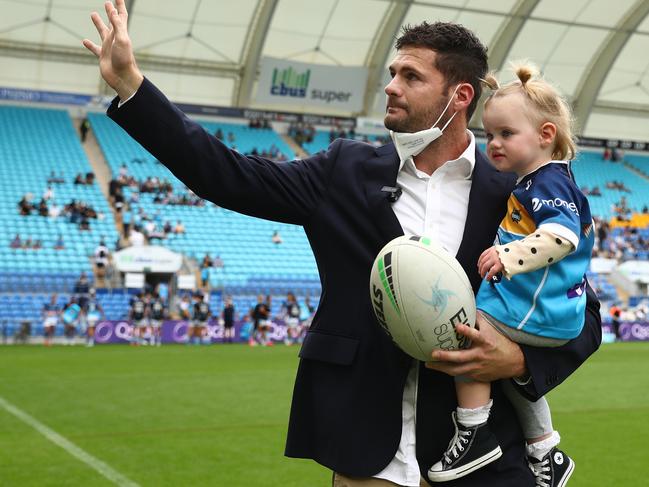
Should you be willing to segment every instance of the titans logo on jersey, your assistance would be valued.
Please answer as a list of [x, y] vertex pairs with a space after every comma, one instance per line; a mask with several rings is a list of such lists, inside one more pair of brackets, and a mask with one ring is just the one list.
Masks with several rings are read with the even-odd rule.
[[563, 161], [553, 161], [521, 179], [510, 196], [506, 214], [499, 227], [497, 241], [502, 245], [524, 238], [541, 228], [571, 243], [575, 250], [559, 261], [537, 270], [514, 275], [511, 280], [503, 279], [497, 282], [483, 282], [477, 297], [477, 307], [507, 325], [534, 335], [560, 339], [571, 339], [579, 335], [583, 326], [586, 300], [584, 276], [588, 268], [594, 242], [592, 219], [587, 199], [577, 187], [571, 176], [568, 162]]

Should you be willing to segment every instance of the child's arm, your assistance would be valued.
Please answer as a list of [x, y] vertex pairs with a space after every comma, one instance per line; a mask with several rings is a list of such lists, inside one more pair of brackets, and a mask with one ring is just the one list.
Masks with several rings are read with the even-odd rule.
[[570, 241], [542, 228], [522, 239], [493, 247], [497, 253], [501, 263], [504, 276], [510, 279], [517, 274], [535, 271], [559, 261], [572, 252], [575, 247]]

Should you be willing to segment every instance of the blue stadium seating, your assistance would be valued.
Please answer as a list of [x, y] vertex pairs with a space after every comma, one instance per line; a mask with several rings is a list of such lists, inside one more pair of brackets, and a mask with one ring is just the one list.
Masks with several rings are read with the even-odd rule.
[[[0, 109], [0, 131], [2, 138], [0, 145], [0, 217], [3, 223], [0, 233], [0, 274], [0, 288], [12, 290], [46, 291], [55, 289], [57, 284], [63, 283], [67, 284], [82, 271], [91, 272], [91, 265], [89, 258], [102, 236], [112, 243], [117, 235], [111, 211], [97, 184], [89, 186], [72, 184], [76, 174], [84, 174], [93, 171], [81, 146], [70, 117], [66, 111], [5, 106]], [[24, 216], [19, 215], [17, 203], [25, 193], [31, 193], [33, 197], [32, 203], [37, 204], [48, 185], [47, 180], [52, 171], [66, 181], [62, 184], [53, 184], [54, 200], [61, 207], [73, 200], [86, 202], [103, 215], [103, 219], [91, 220], [89, 231], [79, 231], [78, 225], [70, 223], [63, 216], [56, 219], [36, 215]], [[9, 242], [18, 233], [22, 239], [42, 240], [42, 250], [10, 249]], [[54, 243], [60, 234], [65, 243], [65, 250], [53, 250]]]
[[[212, 285], [250, 289], [269, 288], [277, 289], [292, 288], [312, 292], [319, 291], [320, 284], [314, 259], [307, 239], [302, 228], [297, 226], [271, 222], [246, 216], [209, 204], [204, 207], [161, 205], [153, 203], [153, 194], [141, 194], [138, 203], [132, 205], [134, 215], [140, 207], [151, 216], [159, 213], [161, 218], [174, 224], [178, 220], [182, 221], [186, 229], [186, 234], [175, 235], [171, 234], [160, 244], [198, 260], [208, 253], [213, 257], [219, 254], [226, 266], [222, 269], [210, 269], [209, 278]], [[126, 164], [131, 175], [140, 180], [153, 176], [173, 182], [174, 191], [185, 191], [184, 186], [163, 166], [107, 117], [99, 114], [92, 114], [90, 118], [93, 129], [113, 173], [118, 174], [121, 164]], [[236, 145], [242, 148], [262, 147], [260, 140], [268, 140], [280, 147], [281, 139], [271, 130], [250, 129], [246, 127], [206, 122], [204, 124], [211, 133], [220, 127], [226, 135], [230, 131], [236, 134]], [[270, 238], [276, 229], [284, 241], [279, 245], [273, 244]]]

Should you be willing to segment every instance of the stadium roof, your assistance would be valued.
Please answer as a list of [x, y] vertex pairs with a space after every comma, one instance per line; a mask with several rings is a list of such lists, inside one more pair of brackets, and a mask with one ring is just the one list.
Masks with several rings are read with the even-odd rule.
[[[253, 96], [260, 58], [266, 56], [331, 65], [368, 67], [368, 78], [363, 115], [382, 116], [387, 62], [394, 54], [392, 43], [401, 25], [438, 20], [459, 22], [474, 30], [489, 47], [491, 68], [502, 69], [509, 60], [529, 58], [572, 99], [579, 122], [584, 126], [583, 136], [647, 140], [649, 133], [649, 20], [649, 1], [641, 0], [380, 0], [193, 0], [182, 1], [128, 0], [130, 31], [137, 59], [144, 72], [175, 101], [216, 105], [257, 107]], [[0, 0], [0, 86], [95, 94], [110, 92], [100, 80], [95, 59], [80, 45], [82, 37], [97, 38], [89, 16], [91, 8], [102, 10], [102, 0]]]

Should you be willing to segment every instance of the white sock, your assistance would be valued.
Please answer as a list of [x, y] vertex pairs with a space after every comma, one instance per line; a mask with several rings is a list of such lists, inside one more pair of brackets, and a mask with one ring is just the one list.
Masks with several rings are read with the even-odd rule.
[[459, 423], [466, 427], [472, 427], [484, 423], [488, 420], [493, 401], [491, 400], [484, 406], [472, 409], [457, 407], [457, 419]]
[[539, 460], [543, 459], [550, 451], [560, 443], [560, 436], [557, 431], [553, 431], [550, 437], [540, 441], [530, 444], [526, 446], [527, 455], [536, 459]]

